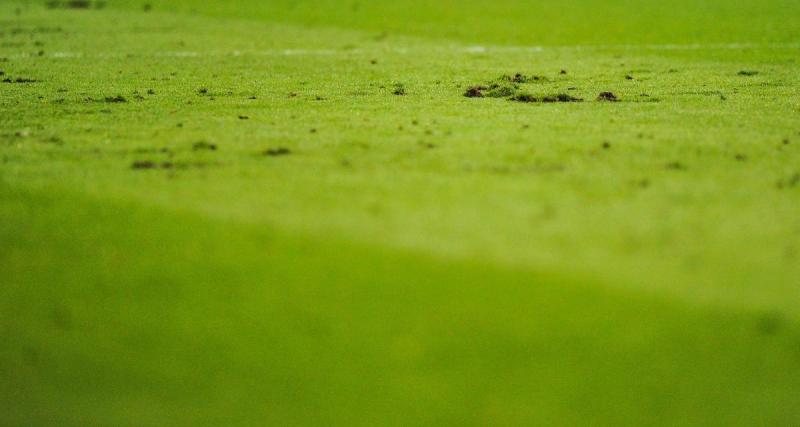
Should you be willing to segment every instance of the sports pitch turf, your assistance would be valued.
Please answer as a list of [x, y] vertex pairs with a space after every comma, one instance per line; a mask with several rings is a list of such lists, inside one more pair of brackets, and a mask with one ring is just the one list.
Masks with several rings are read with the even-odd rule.
[[[0, 2], [0, 132], [0, 425], [792, 425], [800, 423], [800, 129], [800, 5], [793, 1], [727, 2], [576, 1], [530, 4], [505, 0], [494, 2], [206, 2], [187, 0], [113, 3], [51, 2]], [[470, 87], [487, 96], [495, 83], [512, 91], [501, 97], [466, 97]], [[578, 100], [582, 102], [521, 102], [517, 99]], [[602, 92], [612, 92], [619, 102], [596, 100]]]

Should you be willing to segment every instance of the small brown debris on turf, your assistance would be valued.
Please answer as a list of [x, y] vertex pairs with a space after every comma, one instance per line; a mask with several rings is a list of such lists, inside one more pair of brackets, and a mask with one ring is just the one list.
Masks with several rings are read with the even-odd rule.
[[566, 75], [567, 73], [568, 72], [564, 69], [562, 69], [561, 71], [560, 69], [560, 74], [562, 75]]
[[686, 166], [680, 162], [676, 161], [671, 162], [667, 163], [665, 167], [669, 170], [685, 170]]
[[601, 92], [598, 96], [596, 100], [599, 101], [611, 102], [615, 102], [619, 101], [619, 100], [615, 94], [611, 92]]
[[2, 81], [5, 83], [15, 83], [19, 84], [34, 83], [38, 82], [37, 80], [29, 78], [19, 77], [15, 79], [9, 78], [7, 78]]
[[291, 150], [287, 148], [283, 147], [280, 147], [276, 148], [272, 148], [265, 150], [262, 154], [266, 156], [276, 157], [279, 156], [283, 156], [291, 154]]
[[606, 141], [605, 140], [602, 144], [602, 148], [605, 149], [610, 149], [611, 147], [611, 146], [610, 142]]
[[625, 78], [627, 80], [634, 80], [634, 77], [630, 75], [626, 75]]
[[543, 97], [541, 101], [545, 103], [562, 102], [582, 102], [584, 99], [575, 97], [565, 94], [559, 94], [553, 95]]
[[[52, 9], [64, 8], [65, 9], [88, 9], [92, 7], [92, 2], [87, 0], [69, 0], [64, 2], [58, 1], [50, 1], [46, 3], [47, 8]], [[98, 2], [97, 8], [101, 8], [105, 5], [99, 5], [103, 2]]]
[[203, 94], [208, 94], [209, 90], [208, 89], [203, 87], [203, 88], [198, 89], [198, 94], [205, 95]]
[[565, 94], [561, 94], [545, 96], [540, 98], [526, 93], [522, 93], [513, 96], [507, 99], [513, 101], [527, 103], [549, 103], [572, 102], [581, 102], [584, 100], [581, 98], [573, 97], [569, 95]]
[[754, 76], [758, 74], [760, 73], [758, 71], [748, 70], [743, 70], [736, 73], [740, 76]]
[[120, 95], [116, 95], [118, 96], [110, 97], [106, 97], [105, 96], [104, 101], [108, 103], [126, 103], [127, 99]]
[[745, 155], [741, 154], [737, 154], [734, 156], [735, 160], [740, 161], [746, 161], [747, 159], [747, 157]]
[[478, 97], [484, 97], [482, 91], [488, 89], [484, 86], [473, 86], [469, 88], [468, 88], [464, 94], [465, 97], [475, 98]]
[[136, 161], [132, 163], [131, 168], [134, 169], [153, 169], [157, 166], [154, 162], [150, 161]]
[[500, 98], [512, 96], [516, 93], [518, 88], [516, 84], [509, 85], [505, 84], [501, 84], [493, 83], [488, 87], [488, 91], [483, 96], [495, 98]]
[[498, 80], [503, 81], [514, 83], [526, 83], [543, 81], [547, 81], [547, 78], [543, 76], [527, 76], [521, 73], [516, 73], [514, 76], [506, 75], [501, 76]]
[[538, 102], [539, 100], [535, 96], [528, 94], [522, 93], [524, 94], [520, 94], [510, 97], [509, 100], [520, 102], [528, 103], [529, 102]]
[[218, 149], [217, 148], [216, 144], [211, 143], [204, 141], [199, 141], [194, 143], [192, 147], [194, 151], [215, 151]]
[[240, 115], [237, 117], [241, 120], [248, 120], [249, 118], [249, 116], [244, 115]]

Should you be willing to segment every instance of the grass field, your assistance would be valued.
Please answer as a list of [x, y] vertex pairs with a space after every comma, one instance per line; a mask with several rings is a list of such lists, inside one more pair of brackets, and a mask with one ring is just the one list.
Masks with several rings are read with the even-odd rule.
[[[328, 425], [800, 425], [800, 71], [800, 3], [793, 1], [571, 1], [546, 3], [457, 1], [173, 1], [57, 2], [0, 1], [0, 426]], [[617, 102], [597, 98], [610, 91]]]

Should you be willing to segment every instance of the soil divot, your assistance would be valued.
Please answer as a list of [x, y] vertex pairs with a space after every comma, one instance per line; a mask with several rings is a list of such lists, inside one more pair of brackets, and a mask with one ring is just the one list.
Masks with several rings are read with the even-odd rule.
[[509, 98], [509, 100], [518, 102], [529, 103], [548, 103], [571, 102], [583, 102], [583, 99], [571, 96], [566, 94], [562, 94], [550, 95], [542, 97], [537, 97], [530, 94], [525, 93], [521, 93], [513, 96]]
[[283, 147], [279, 147], [277, 148], [272, 148], [265, 150], [262, 154], [266, 156], [274, 157], [283, 156], [291, 154], [291, 150], [287, 148]]
[[614, 93], [610, 92], [601, 92], [596, 99], [597, 101], [610, 102], [617, 102], [620, 100], [619, 99]]
[[195, 151], [216, 151], [217, 149], [217, 145], [206, 141], [198, 141], [193, 144], [192, 149]]

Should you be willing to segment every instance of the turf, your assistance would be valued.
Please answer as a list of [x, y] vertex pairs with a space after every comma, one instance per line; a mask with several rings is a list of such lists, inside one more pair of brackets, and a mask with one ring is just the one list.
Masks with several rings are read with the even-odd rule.
[[[800, 311], [800, 96], [798, 8], [794, 2], [707, 2], [675, 8], [653, 2], [523, 4], [504, 0], [489, 8], [477, 2], [308, 3], [204, 2], [112, 3], [101, 9], [49, 8], [40, 2], [0, 3], [0, 127], [0, 315], [0, 425], [376, 425], [551, 424], [652, 425], [790, 425], [799, 423]], [[465, 97], [467, 89], [499, 82], [511, 88], [497, 97]], [[537, 100], [582, 99], [578, 102], [514, 102], [523, 94]], [[596, 100], [603, 92], [612, 92], [618, 102]], [[514, 82], [515, 73], [542, 78]]]

